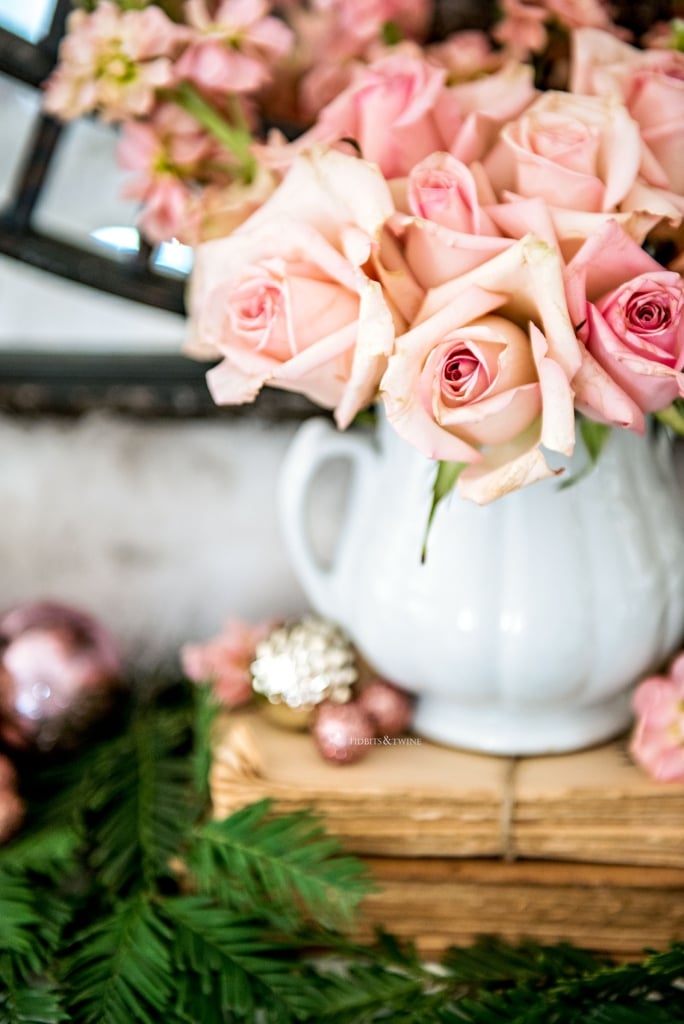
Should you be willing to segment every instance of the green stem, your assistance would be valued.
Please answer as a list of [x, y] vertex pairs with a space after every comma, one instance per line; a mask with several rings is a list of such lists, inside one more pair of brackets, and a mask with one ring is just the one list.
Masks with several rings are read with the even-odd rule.
[[[256, 161], [250, 150], [252, 138], [241, 110], [236, 118], [237, 126], [232, 125], [225, 120], [217, 110], [204, 99], [190, 83], [183, 81], [169, 97], [188, 113], [223, 145], [235, 158], [239, 165], [239, 171], [244, 181], [248, 183], [254, 179]], [[232, 112], [238, 110], [238, 104], [234, 102], [231, 108]]]

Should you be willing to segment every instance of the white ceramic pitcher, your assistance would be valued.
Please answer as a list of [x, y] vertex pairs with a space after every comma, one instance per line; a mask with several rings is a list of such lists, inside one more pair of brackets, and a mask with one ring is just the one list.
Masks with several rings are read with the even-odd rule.
[[[400, 439], [382, 418], [377, 437], [339, 432], [328, 421], [319, 417], [301, 426], [283, 466], [279, 498], [283, 532], [293, 566], [314, 609], [343, 626], [377, 672], [419, 696], [414, 729], [428, 738], [480, 751], [512, 755], [565, 751], [588, 746], [621, 732], [630, 722], [630, 688], [644, 674], [660, 666], [684, 638], [684, 505], [667, 444], [614, 429], [596, 466], [577, 483], [562, 490], [557, 478], [541, 481], [482, 508], [451, 493], [436, 509], [424, 563], [421, 553], [436, 466]], [[341, 457], [352, 462], [352, 476], [344, 519], [331, 566], [321, 565], [313, 552], [306, 514], [311, 484], [324, 463]], [[578, 450], [567, 466], [566, 476], [578, 473], [588, 457], [578, 440]]]

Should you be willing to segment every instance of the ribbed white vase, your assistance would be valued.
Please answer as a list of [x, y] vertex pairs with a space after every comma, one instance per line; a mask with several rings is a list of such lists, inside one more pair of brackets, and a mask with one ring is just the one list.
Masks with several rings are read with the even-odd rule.
[[[284, 535], [292, 563], [314, 609], [343, 626], [375, 670], [418, 696], [415, 731], [438, 741], [490, 753], [519, 755], [566, 751], [586, 747], [621, 732], [630, 722], [630, 689], [641, 676], [660, 666], [684, 638], [684, 504], [666, 439], [647, 439], [627, 431], [613, 430], [597, 465], [574, 485], [561, 490], [557, 478], [539, 482], [482, 508], [453, 494], [439, 504], [431, 529], [424, 563], [421, 554], [435, 468], [381, 420], [377, 438], [338, 432], [326, 419], [313, 419], [299, 429], [281, 473], [280, 508]], [[340, 458], [351, 460], [353, 471], [344, 520], [331, 566], [318, 563], [307, 525], [308, 493], [323, 463]], [[588, 458], [579, 441], [577, 453], [567, 464], [565, 477], [578, 473]]]

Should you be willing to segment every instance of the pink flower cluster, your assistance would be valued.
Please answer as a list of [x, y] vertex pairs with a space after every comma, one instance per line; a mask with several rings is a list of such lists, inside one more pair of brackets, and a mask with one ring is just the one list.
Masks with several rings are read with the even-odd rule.
[[[500, 19], [490, 32], [460, 31], [439, 42], [426, 42], [434, 16], [432, 0], [187, 0], [169, 6], [161, 0], [98, 0], [91, 13], [77, 9], [68, 17], [68, 32], [60, 48], [58, 66], [46, 84], [45, 109], [66, 120], [94, 112], [105, 121], [123, 123], [121, 165], [135, 173], [128, 194], [142, 201], [141, 230], [153, 242], [174, 237], [191, 244], [229, 232], [261, 204], [273, 185], [272, 176], [255, 161], [251, 146], [260, 113], [304, 127], [356, 80], [363, 68], [396, 50], [396, 44], [416, 51], [444, 72], [450, 84], [471, 82], [543, 48], [549, 40], [547, 28], [553, 22], [554, 32], [592, 26], [615, 31], [602, 0], [505, 0]], [[192, 152], [187, 152], [188, 134], [194, 135]], [[658, 45], [667, 37], [660, 31]]]
[[575, 412], [607, 425], [644, 432], [646, 414], [664, 411], [684, 396], [684, 292], [680, 274], [659, 264], [642, 246], [647, 234], [664, 223], [672, 231], [682, 222], [684, 185], [678, 153], [684, 125], [684, 55], [663, 51], [640, 51], [598, 29], [581, 29], [573, 37], [572, 91], [535, 91], [529, 66], [511, 61], [474, 80], [451, 83], [447, 71], [407, 44], [357, 70], [350, 84], [321, 113], [312, 128], [292, 144], [275, 138], [258, 156], [283, 178], [271, 196], [233, 233], [198, 246], [190, 293], [190, 351], [223, 359], [208, 376], [217, 403], [251, 402], [265, 384], [298, 391], [334, 412], [341, 429], [363, 408], [379, 397], [395, 430], [429, 458], [464, 464], [457, 483], [460, 494], [482, 504], [553, 473], [546, 451], [569, 455], [575, 443]]
[[633, 697], [633, 705], [637, 718], [637, 724], [632, 737], [630, 749], [632, 756], [647, 772], [660, 781], [684, 781], [684, 654], [680, 654], [673, 663], [668, 674], [649, 678], [640, 683]]
[[[664, 413], [672, 423], [684, 422], [678, 403], [684, 398], [684, 295], [680, 273], [684, 208], [684, 54], [663, 47], [642, 50], [625, 42], [602, 0], [507, 0], [491, 35], [463, 31], [437, 45], [424, 43], [433, 11], [427, 0], [289, 0], [273, 12], [267, 0], [186, 0], [182, 24], [173, 22], [154, 4], [130, 11], [104, 0], [90, 14], [74, 13], [46, 99], [49, 109], [66, 117], [91, 110], [124, 123], [119, 159], [133, 174], [128, 193], [143, 203], [142, 226], [152, 240], [175, 236], [196, 246], [190, 297], [190, 353], [222, 360], [208, 378], [217, 403], [249, 403], [265, 384], [300, 392], [332, 410], [341, 429], [369, 404], [380, 400], [395, 431], [429, 458], [461, 464], [460, 493], [482, 504], [558, 471], [546, 453], [572, 454], [577, 412], [601, 424], [644, 432], [646, 415]], [[265, 144], [256, 145], [257, 116], [277, 94], [291, 111], [316, 110], [315, 122], [292, 143], [273, 131]], [[533, 66], [517, 58], [550, 45], [549, 24], [571, 31], [571, 52], [552, 62], [565, 87], [537, 91]], [[663, 266], [648, 251], [656, 238], [667, 236], [673, 261]]]
[[267, 0], [225, 0], [209, 6], [202, 0], [186, 0], [183, 24], [176, 24], [154, 3], [141, 9], [123, 9], [113, 0], [102, 0], [90, 14], [78, 9], [68, 16], [68, 33], [60, 46], [59, 65], [46, 84], [45, 110], [67, 120], [93, 112], [106, 121], [124, 122], [119, 162], [135, 174], [128, 195], [142, 201], [141, 229], [152, 242], [176, 237], [189, 243], [233, 229], [262, 201], [270, 186], [270, 175], [257, 172], [248, 151], [252, 135], [248, 103], [270, 80], [274, 67], [291, 49], [293, 36], [285, 22], [269, 14]]
[[250, 624], [238, 619], [231, 619], [217, 636], [203, 643], [185, 645], [181, 652], [181, 663], [186, 676], [195, 683], [211, 685], [217, 700], [228, 707], [235, 707], [246, 703], [253, 695], [250, 666], [255, 657], [256, 648], [259, 642], [267, 637], [273, 628], [273, 623]]

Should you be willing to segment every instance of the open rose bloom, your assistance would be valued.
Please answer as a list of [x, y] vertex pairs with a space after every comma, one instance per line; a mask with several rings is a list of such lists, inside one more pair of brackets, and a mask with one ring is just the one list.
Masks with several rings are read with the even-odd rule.
[[[575, 447], [577, 415], [608, 426], [644, 433], [650, 413], [677, 419], [684, 392], [684, 295], [681, 277], [642, 248], [647, 235], [661, 224], [676, 228], [674, 193], [682, 187], [656, 144], [660, 132], [623, 75], [587, 53], [587, 39], [605, 41], [609, 59], [629, 64], [632, 48], [595, 28], [577, 38], [576, 91], [535, 92], [526, 66], [509, 62], [492, 67], [476, 81], [452, 82], [444, 68], [408, 44], [355, 71], [353, 80], [320, 114], [311, 130], [289, 145], [276, 139], [258, 153], [281, 181], [269, 199], [231, 235], [199, 246], [190, 294], [191, 351], [222, 359], [208, 379], [217, 402], [250, 402], [265, 384], [298, 391], [333, 411], [341, 429], [363, 408], [377, 402], [398, 434], [430, 460], [457, 464], [459, 494], [482, 505], [558, 472]], [[639, 58], [639, 94], [649, 95], [678, 62]]]
[[[653, 415], [684, 431], [684, 293], [681, 280], [684, 206], [684, 57], [671, 49], [649, 49], [611, 21], [607, 4], [553, 0], [503, 4], [501, 20], [486, 31], [461, 31], [428, 45], [431, 5], [403, 0], [315, 0], [272, 7], [266, 0], [189, 0], [175, 24], [154, 5], [124, 12], [110, 0], [103, 0], [91, 14], [75, 13], [47, 94], [49, 110], [67, 117], [90, 110], [123, 124], [121, 161], [137, 175], [129, 191], [143, 202], [142, 224], [156, 241], [168, 234], [191, 241], [196, 253], [188, 295], [188, 353], [216, 361], [207, 378], [217, 403], [251, 403], [265, 385], [299, 392], [331, 412], [342, 430], [366, 407], [381, 406], [396, 433], [430, 460], [455, 464], [460, 495], [483, 504], [559, 471], [575, 445], [578, 419], [644, 434]], [[274, 98], [295, 117], [317, 111], [293, 141], [274, 130], [256, 143], [260, 105]], [[529, 53], [553, 60], [546, 48], [557, 31], [567, 33], [568, 53], [538, 90]]]

